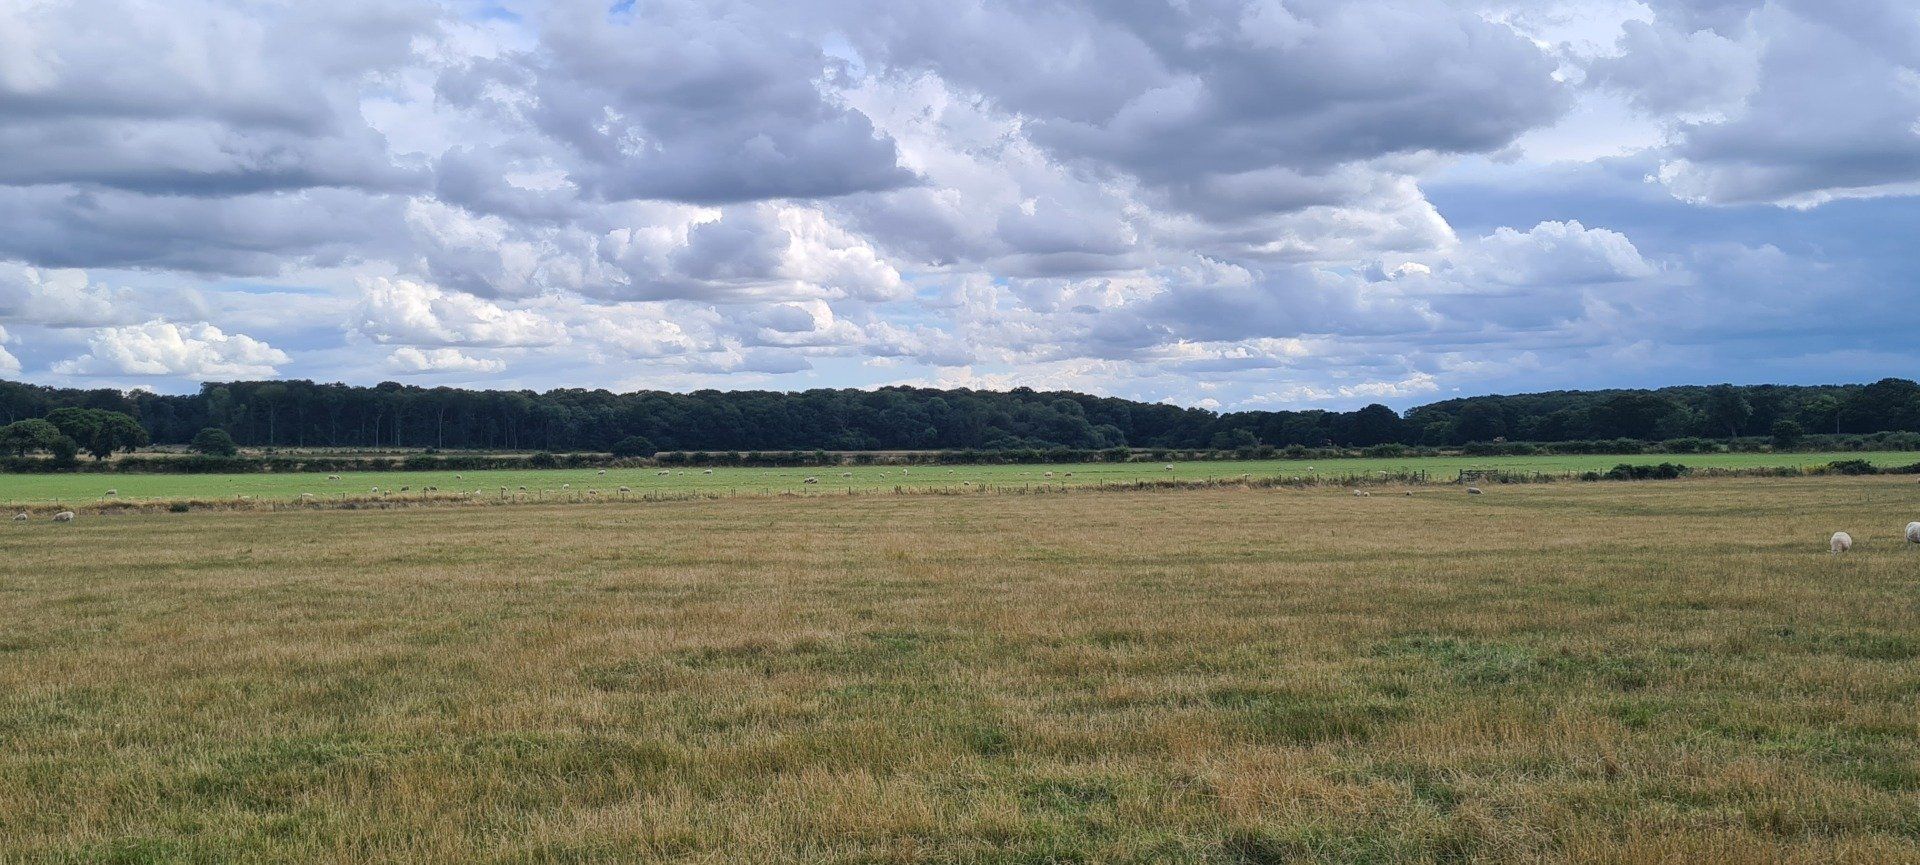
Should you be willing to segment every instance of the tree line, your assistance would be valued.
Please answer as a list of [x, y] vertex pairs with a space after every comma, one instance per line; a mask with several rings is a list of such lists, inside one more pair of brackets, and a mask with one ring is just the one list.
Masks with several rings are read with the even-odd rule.
[[636, 392], [560, 388], [544, 392], [425, 388], [389, 382], [367, 387], [294, 380], [209, 383], [187, 396], [104, 389], [68, 389], [0, 381], [0, 426], [47, 416], [59, 409], [89, 409], [130, 415], [153, 444], [187, 444], [208, 428], [220, 430], [240, 446], [585, 451], [976, 450], [1149, 448], [1236, 449], [1261, 446], [1366, 447], [1389, 444], [1442, 447], [1501, 441], [1558, 442], [1771, 436], [1784, 442], [1805, 434], [1920, 432], [1920, 384], [1891, 377], [1871, 384], [1819, 386], [1687, 386], [1648, 390], [1563, 391], [1450, 399], [1416, 407], [1402, 414], [1378, 403], [1353, 411], [1244, 411], [1224, 413], [1069, 392], [948, 390], [900, 387], [865, 390]]

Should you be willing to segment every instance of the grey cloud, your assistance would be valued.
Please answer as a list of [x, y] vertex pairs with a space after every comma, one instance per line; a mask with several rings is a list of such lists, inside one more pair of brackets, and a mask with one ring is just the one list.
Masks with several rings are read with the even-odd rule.
[[227, 275], [270, 275], [294, 263], [332, 265], [390, 255], [398, 251], [394, 245], [404, 236], [398, 208], [390, 201], [343, 190], [316, 189], [287, 194], [261, 194], [218, 198], [142, 195], [121, 191], [40, 186], [0, 188], [0, 255], [51, 267], [140, 267]]
[[1590, 83], [1623, 91], [1637, 108], [1655, 115], [1718, 110], [1735, 111], [1744, 97], [1756, 86], [1759, 72], [1758, 52], [1707, 29], [1689, 33], [1673, 28], [1631, 20], [1625, 24], [1620, 41], [1621, 54], [1597, 59], [1587, 67]]
[[[1718, 204], [1761, 203], [1812, 205], [1836, 198], [1909, 193], [1920, 183], [1920, 91], [1911, 85], [1920, 68], [1866, 45], [1863, 33], [1844, 28], [1859, 19], [1824, 20], [1769, 9], [1754, 19], [1766, 30], [1767, 46], [1762, 57], [1760, 84], [1738, 117], [1725, 121], [1683, 124], [1660, 177], [1672, 191], [1686, 200]], [[1910, 7], [1907, 18], [1920, 18]]]
[[897, 187], [914, 179], [898, 165], [893, 142], [876, 133], [864, 115], [831, 102], [816, 83], [830, 64], [817, 44], [777, 27], [777, 18], [744, 3], [661, 2], [607, 13], [602, 5], [563, 2], [544, 22], [539, 49], [473, 65], [446, 76], [439, 93], [455, 102], [519, 117], [567, 149], [574, 179], [593, 194], [609, 200], [660, 199], [712, 204], [780, 198], [815, 198]]

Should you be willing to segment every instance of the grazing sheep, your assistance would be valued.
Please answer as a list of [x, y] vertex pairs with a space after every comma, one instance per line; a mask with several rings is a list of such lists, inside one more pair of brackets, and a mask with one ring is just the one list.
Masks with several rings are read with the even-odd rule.
[[846, 478], [850, 478], [853, 476], [851, 472], [842, 472], [840, 477]]
[[377, 493], [381, 490], [378, 486], [372, 486], [370, 492]]
[[818, 484], [818, 478], [810, 476], [803, 479], [802, 484]]
[[403, 492], [411, 490], [410, 485], [403, 485], [399, 490]]
[[1404, 492], [1404, 495], [1410, 497], [1414, 495], [1413, 491], [1408, 490]]
[[328, 475], [327, 480], [332, 481], [337, 481], [341, 479], [340, 475], [334, 474], [336, 475]]
[[608, 472], [604, 469], [602, 469], [597, 472], [598, 475], [604, 475]]
[[1846, 552], [1850, 550], [1853, 544], [1853, 540], [1848, 533], [1842, 531], [1833, 533], [1830, 539], [1830, 551], [1835, 554]]
[[627, 486], [620, 486], [617, 491], [624, 494], [632, 492], [631, 488]]
[[563, 483], [562, 488], [563, 489], [570, 489], [570, 483]]
[[710, 475], [714, 474], [714, 470], [709, 468], [709, 469], [704, 470], [703, 474]]
[[29, 514], [23, 512], [15, 515], [12, 519], [15, 521], [26, 521], [30, 519]]
[[1044, 473], [1044, 477], [1050, 478], [1053, 477], [1054, 473], [1050, 471]]
[[1168, 464], [1164, 466], [1164, 471], [1172, 471], [1176, 468], [1173, 464]]
[[666, 476], [670, 475], [670, 471], [666, 470], [660, 470], [655, 473], [659, 476]]
[[1483, 491], [1477, 487], [1468, 487], [1466, 491], [1468, 494], [1477, 495], [1483, 494]]
[[463, 475], [456, 473], [455, 478], [457, 480], [462, 479]]
[[70, 522], [74, 520], [76, 515], [73, 511], [62, 511], [53, 515], [52, 520], [56, 522]]
[[1369, 492], [1357, 489], [1352, 491], [1355, 497], [1366, 497], [1371, 496]]
[[527, 491], [527, 487], [523, 485], [519, 485], [517, 489], [519, 491]]
[[1907, 542], [1913, 544], [1920, 544], [1920, 521], [1910, 522], [1906, 527], [1904, 536]]
[[109, 489], [105, 491], [104, 495], [108, 497], [116, 497], [118, 493], [117, 494], [117, 489]]
[[314, 498], [314, 495], [310, 493], [301, 493], [299, 498], [303, 500], [310, 500]]

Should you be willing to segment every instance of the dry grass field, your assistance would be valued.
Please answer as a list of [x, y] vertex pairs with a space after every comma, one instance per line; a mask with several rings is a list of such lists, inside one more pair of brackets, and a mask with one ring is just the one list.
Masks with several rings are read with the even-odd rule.
[[[1012, 495], [802, 498], [493, 508], [98, 516], [0, 526], [0, 862], [685, 863], [1920, 863], [1920, 549], [1903, 549], [1899, 528], [1920, 516], [1920, 487], [1901, 477], [1533, 485], [1354, 497], [1338, 490], [1236, 489]], [[1831, 531], [1848, 529], [1860, 544], [1845, 557], [1825, 552]]]

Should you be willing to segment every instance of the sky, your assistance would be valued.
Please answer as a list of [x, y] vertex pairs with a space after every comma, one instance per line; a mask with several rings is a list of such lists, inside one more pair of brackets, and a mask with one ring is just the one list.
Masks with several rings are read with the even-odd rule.
[[1908, 0], [663, 0], [447, 0], [0, 0], [0, 377], [54, 385], [193, 391], [204, 381], [269, 378], [478, 387], [696, 390], [883, 386], [1065, 389], [1224, 410], [1408, 406], [1462, 395], [1690, 383], [1829, 383], [1915, 375], [1920, 333], [1920, 7]]

